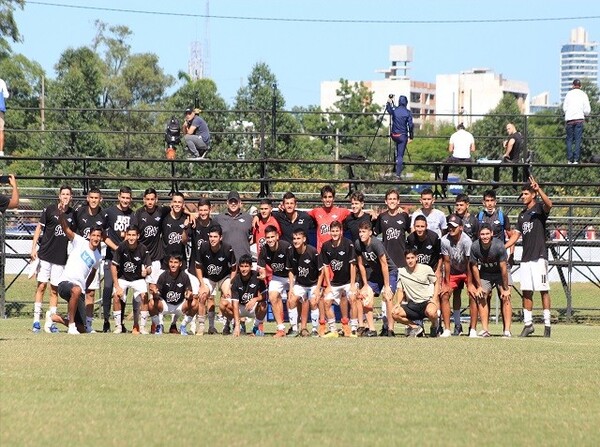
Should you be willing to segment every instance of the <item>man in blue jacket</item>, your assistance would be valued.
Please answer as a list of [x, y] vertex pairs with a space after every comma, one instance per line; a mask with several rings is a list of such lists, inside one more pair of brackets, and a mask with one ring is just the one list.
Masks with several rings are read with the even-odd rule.
[[393, 103], [393, 96], [389, 97], [386, 107], [387, 112], [391, 115], [392, 122], [391, 135], [392, 140], [396, 143], [396, 166], [395, 175], [399, 178], [403, 168], [403, 159], [407, 144], [411, 142], [413, 138], [413, 120], [412, 113], [407, 109], [408, 101], [407, 96], [400, 95], [397, 108]]

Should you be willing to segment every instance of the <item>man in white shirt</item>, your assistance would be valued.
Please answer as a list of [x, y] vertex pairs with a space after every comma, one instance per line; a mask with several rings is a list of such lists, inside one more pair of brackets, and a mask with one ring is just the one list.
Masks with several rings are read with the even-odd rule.
[[4, 128], [5, 124], [4, 115], [6, 111], [6, 101], [9, 97], [9, 92], [6, 84], [4, 80], [0, 78], [0, 157], [4, 157]]
[[[472, 162], [471, 153], [475, 151], [475, 144], [473, 135], [465, 129], [464, 123], [460, 123], [457, 127], [457, 131], [451, 135], [449, 142], [448, 150], [451, 154], [445, 161], [446, 164], [443, 169], [443, 181], [447, 182], [450, 167], [449, 164], [458, 163], [468, 163]], [[472, 170], [472, 166], [467, 166], [467, 179], [473, 179]], [[446, 185], [443, 185], [442, 189], [445, 193]]]
[[580, 160], [580, 155], [585, 115], [590, 114], [591, 110], [589, 99], [587, 95], [581, 88], [581, 82], [578, 78], [573, 81], [573, 87], [566, 95], [563, 104], [563, 110], [565, 114], [566, 130], [566, 140], [567, 158], [569, 164], [578, 164]]

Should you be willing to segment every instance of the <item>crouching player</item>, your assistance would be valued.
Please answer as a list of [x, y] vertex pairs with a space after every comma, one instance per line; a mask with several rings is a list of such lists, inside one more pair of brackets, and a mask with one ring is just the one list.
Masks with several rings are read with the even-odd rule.
[[[321, 249], [320, 255], [324, 267], [325, 281], [328, 285], [324, 292], [324, 300], [328, 329], [322, 337], [331, 338], [338, 337], [333, 306], [334, 301], [342, 310], [342, 320], [343, 336], [350, 336], [355, 335], [358, 328], [356, 294], [357, 296], [356, 277], [356, 256], [353, 244], [342, 235], [343, 227], [339, 221], [333, 221], [330, 226], [330, 233], [331, 239], [325, 242]], [[340, 305], [342, 299], [350, 303], [352, 319], [348, 328], [347, 305]]]
[[231, 298], [221, 300], [224, 304], [221, 308], [224, 316], [229, 320], [233, 320], [234, 324], [233, 334], [236, 338], [241, 334], [240, 318], [254, 318], [253, 334], [257, 336], [264, 336], [263, 322], [267, 311], [266, 286], [263, 280], [259, 279], [258, 273], [252, 270], [252, 257], [247, 254], [243, 254], [238, 261], [238, 273], [233, 280], [231, 287]]
[[[436, 275], [429, 265], [417, 263], [417, 250], [413, 248], [408, 248], [405, 253], [406, 267], [398, 268], [398, 280], [396, 294], [397, 304], [393, 307], [392, 316], [395, 321], [409, 326], [410, 330], [407, 336], [418, 337], [423, 331], [422, 326], [414, 322], [428, 318], [435, 327], [438, 323], [438, 287], [436, 283]], [[437, 331], [432, 331], [432, 334], [437, 334]]]
[[166, 313], [178, 316], [184, 315], [183, 323], [180, 328], [181, 335], [188, 335], [187, 330], [187, 324], [190, 323], [198, 311], [198, 300], [193, 293], [189, 275], [185, 271], [183, 267], [183, 258], [177, 254], [173, 254], [169, 256], [168, 265], [168, 270], [162, 273], [158, 279], [156, 286], [156, 293], [153, 295], [153, 299], [149, 301], [149, 310], [153, 322], [156, 326], [156, 335], [163, 334], [164, 328], [163, 320]]
[[[307, 328], [308, 313], [310, 308], [312, 328], [312, 336], [318, 336], [317, 328], [319, 317], [318, 303], [321, 297], [321, 288], [324, 276], [321, 260], [316, 249], [306, 243], [307, 238], [304, 229], [296, 229], [293, 233], [293, 247], [289, 252], [287, 267], [289, 271], [289, 283], [288, 306], [290, 310], [290, 322], [293, 331], [287, 335], [294, 336], [299, 335], [305, 337], [310, 335]], [[297, 308], [299, 305], [301, 309], [301, 332], [297, 333], [297, 318], [294, 322], [292, 310]]]
[[[147, 285], [145, 278], [151, 273], [152, 263], [149, 252], [145, 245], [139, 242], [140, 233], [138, 226], [130, 226], [126, 229], [125, 240], [119, 244], [113, 255], [111, 270], [114, 285], [113, 298], [113, 315], [115, 323], [115, 328], [114, 333], [123, 333], [122, 320], [122, 307], [121, 302], [125, 303], [129, 289], [133, 289], [133, 299], [139, 303], [145, 302], [147, 295]], [[134, 327], [132, 333], [137, 333], [148, 334], [143, 324], [140, 328], [139, 321], [134, 321]], [[136, 315], [133, 320], [137, 320]]]

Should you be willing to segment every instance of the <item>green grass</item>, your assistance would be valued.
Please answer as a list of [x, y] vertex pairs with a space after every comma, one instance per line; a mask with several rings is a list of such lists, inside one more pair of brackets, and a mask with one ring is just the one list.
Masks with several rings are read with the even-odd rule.
[[[260, 445], [264, 446], [305, 445], [441, 445], [596, 445], [600, 430], [600, 376], [597, 370], [600, 357], [600, 326], [554, 325], [552, 338], [474, 339], [463, 337], [444, 339], [313, 339], [234, 338], [221, 336], [183, 337], [174, 335], [146, 336], [99, 334], [74, 337], [64, 334], [31, 334], [29, 319], [0, 320], [0, 446], [69, 444], [90, 446], [123, 445]], [[500, 334], [500, 327], [492, 325], [492, 333]]]

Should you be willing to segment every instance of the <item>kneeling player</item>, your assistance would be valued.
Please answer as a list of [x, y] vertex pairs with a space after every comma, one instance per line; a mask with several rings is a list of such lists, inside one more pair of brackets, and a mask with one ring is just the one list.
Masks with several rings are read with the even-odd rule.
[[267, 310], [266, 291], [265, 282], [258, 278], [258, 273], [252, 270], [252, 259], [250, 255], [245, 254], [240, 257], [238, 264], [238, 273], [233, 280], [231, 288], [231, 298], [222, 300], [224, 304], [221, 308], [225, 317], [234, 321], [234, 325], [233, 336], [240, 336], [240, 318], [254, 318], [254, 323], [253, 334], [257, 336], [264, 336], [263, 323]]
[[185, 315], [180, 330], [181, 335], [187, 335], [187, 325], [193, 318], [198, 311], [198, 301], [195, 297], [192, 291], [192, 287], [189, 276], [183, 269], [183, 258], [176, 254], [169, 256], [168, 265], [168, 270], [162, 273], [159, 278], [156, 285], [157, 290], [149, 304], [149, 310], [153, 323], [156, 324], [156, 334], [162, 334], [164, 330], [164, 325], [163, 321], [165, 313], [176, 315]]
[[[414, 322], [428, 318], [435, 327], [438, 323], [438, 291], [436, 285], [436, 275], [429, 265], [417, 263], [417, 249], [408, 249], [405, 253], [406, 267], [398, 268], [398, 280], [396, 294], [397, 303], [392, 312], [392, 315], [395, 321], [407, 325], [410, 329], [408, 336], [417, 337], [423, 332], [423, 327]], [[436, 334], [437, 330], [431, 333]]]

